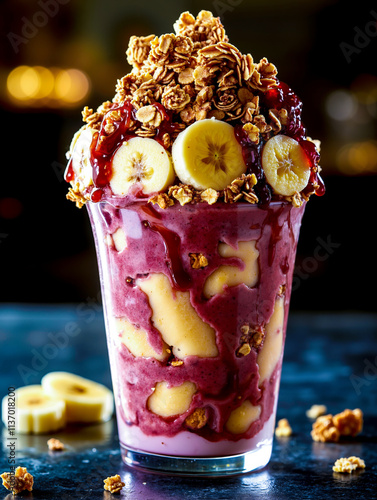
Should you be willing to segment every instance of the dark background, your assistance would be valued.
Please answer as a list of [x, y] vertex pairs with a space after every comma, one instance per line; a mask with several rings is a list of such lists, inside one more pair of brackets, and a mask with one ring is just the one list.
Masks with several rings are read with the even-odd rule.
[[[85, 104], [95, 108], [103, 101], [113, 98], [116, 80], [130, 71], [124, 53], [131, 35], [160, 34], [173, 31], [172, 25], [183, 11], [188, 10], [195, 15], [203, 8], [221, 17], [231, 42], [244, 53], [250, 52], [256, 61], [265, 56], [277, 66], [279, 79], [289, 84], [304, 102], [303, 116], [309, 135], [322, 141], [322, 166], [327, 192], [323, 198], [312, 197], [305, 213], [298, 251], [292, 303], [292, 310], [349, 310], [376, 311], [376, 253], [375, 236], [376, 228], [377, 148], [376, 135], [377, 113], [377, 7], [365, 3], [324, 0], [249, 1], [245, 0], [182, 1], [50, 0], [8, 0], [0, 3], [0, 22], [2, 27], [0, 82], [0, 114], [2, 123], [0, 197], [0, 301], [38, 303], [98, 301], [99, 283], [93, 242], [85, 209], [80, 210], [64, 198], [68, 187], [62, 178], [66, 152], [73, 134], [81, 125], [81, 110]], [[13, 96], [8, 77], [13, 69], [22, 65], [49, 68], [56, 76], [58, 69], [78, 68], [86, 77], [91, 89], [80, 99], [69, 103], [52, 94], [39, 98], [37, 94], [20, 100]]]

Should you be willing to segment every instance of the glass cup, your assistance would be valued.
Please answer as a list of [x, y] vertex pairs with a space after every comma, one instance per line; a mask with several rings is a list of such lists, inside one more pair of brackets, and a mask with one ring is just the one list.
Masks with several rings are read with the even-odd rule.
[[304, 207], [295, 207], [285, 202], [274, 202], [264, 208], [246, 203], [203, 203], [171, 206], [165, 209], [143, 201], [125, 207], [107, 202], [87, 204], [96, 244], [121, 451], [124, 462], [133, 467], [160, 473], [211, 476], [232, 475], [259, 469], [268, 464], [271, 454], [286, 327], [296, 249]]

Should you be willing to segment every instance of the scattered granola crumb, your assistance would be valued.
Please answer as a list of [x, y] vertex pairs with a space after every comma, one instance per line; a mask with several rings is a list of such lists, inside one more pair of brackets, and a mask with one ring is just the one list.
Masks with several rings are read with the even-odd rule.
[[208, 266], [208, 260], [203, 254], [199, 253], [189, 253], [191, 267], [194, 269], [199, 269]]
[[153, 204], [157, 204], [161, 207], [159, 208], [165, 209], [170, 206], [174, 205], [174, 200], [173, 200], [165, 193], [161, 193], [153, 196], [147, 201], [151, 202]]
[[236, 354], [236, 356], [239, 357], [247, 356], [251, 352], [251, 348], [249, 343], [244, 343], [237, 349]]
[[52, 438], [48, 440], [47, 443], [49, 450], [54, 451], [60, 451], [64, 450], [65, 446], [60, 440], [55, 438]]
[[183, 361], [181, 360], [176, 360], [171, 362], [171, 366], [176, 367], [181, 366], [183, 365]]
[[7, 489], [12, 491], [13, 495], [16, 495], [21, 492], [25, 490], [32, 491], [33, 487], [34, 480], [32, 475], [27, 472], [27, 468], [18, 466], [14, 474], [5, 472], [0, 476], [3, 481], [3, 486]]
[[200, 197], [202, 201], [206, 202], [210, 205], [215, 204], [219, 197], [219, 192], [212, 188], [208, 188], [206, 189], [200, 193]]
[[307, 417], [312, 419], [316, 419], [320, 416], [325, 415], [327, 411], [327, 407], [324, 405], [320, 405], [314, 404], [310, 409], [306, 411], [306, 415]]
[[[241, 353], [246, 351], [248, 347], [242, 347], [248, 345], [251, 348], [258, 349], [262, 344], [265, 336], [265, 332], [263, 327], [258, 327], [257, 329], [248, 324], [243, 324], [240, 329], [242, 333], [240, 340], [241, 347], [238, 350], [237, 355], [239, 351], [241, 355], [246, 355]], [[248, 350], [247, 354], [250, 352]]]
[[292, 429], [287, 419], [283, 418], [278, 421], [278, 424], [275, 430], [275, 435], [278, 437], [288, 437], [292, 435]]
[[363, 426], [363, 413], [359, 408], [352, 410], [347, 409], [340, 413], [335, 415], [333, 419], [335, 425], [338, 429], [341, 435], [348, 436], [355, 436], [359, 434], [362, 430]]
[[354, 456], [350, 456], [352, 457], [344, 458], [340, 458], [334, 463], [333, 470], [335, 472], [347, 473], [351, 473], [355, 470], [359, 468], [363, 469], [365, 468], [365, 464], [364, 460], [360, 459], [361, 458]]
[[330, 414], [318, 417], [313, 424], [311, 435], [314, 441], [326, 442], [330, 441], [335, 442], [339, 441], [340, 436], [355, 436], [361, 432], [363, 427], [363, 412], [359, 409], [351, 410], [347, 409], [342, 412], [334, 416]]
[[82, 207], [86, 202], [87, 201], [81, 194], [76, 192], [71, 188], [69, 188], [66, 198], [71, 201], [75, 202], [77, 208], [82, 208]]
[[333, 416], [330, 414], [324, 415], [317, 418], [312, 427], [311, 435], [314, 441], [321, 442], [335, 442], [339, 441], [340, 433], [333, 421]]
[[199, 429], [205, 426], [207, 422], [207, 417], [206, 412], [204, 408], [198, 408], [194, 410], [194, 412], [185, 419], [185, 424], [192, 429]]
[[110, 493], [119, 493], [121, 490], [125, 485], [125, 483], [121, 481], [121, 477], [117, 473], [117, 475], [106, 478], [103, 482], [104, 482], [104, 489], [108, 491], [110, 491]]

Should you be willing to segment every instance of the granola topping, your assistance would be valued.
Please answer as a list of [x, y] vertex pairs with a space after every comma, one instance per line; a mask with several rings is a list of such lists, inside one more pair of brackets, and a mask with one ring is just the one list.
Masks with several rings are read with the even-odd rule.
[[121, 490], [125, 485], [125, 483], [121, 481], [121, 477], [117, 473], [117, 475], [106, 478], [103, 482], [104, 482], [104, 490], [106, 490], [113, 494], [114, 493], [119, 493]]
[[21, 492], [25, 490], [32, 491], [33, 487], [34, 480], [32, 475], [27, 472], [27, 468], [18, 466], [16, 469], [14, 474], [5, 472], [0, 476], [3, 482], [3, 486], [7, 489], [12, 491], [13, 495], [16, 495]]
[[[111, 177], [111, 155], [122, 141], [135, 136], [154, 139], [160, 142], [169, 153], [178, 134], [196, 121], [211, 118], [228, 122], [234, 126], [236, 137], [242, 146], [248, 169], [240, 185], [237, 178], [221, 192], [213, 189], [196, 190], [191, 186], [177, 182], [164, 191], [153, 193], [149, 200], [166, 209], [177, 201], [182, 205], [190, 203], [245, 202], [253, 204], [267, 204], [271, 199], [271, 193], [260, 165], [261, 148], [270, 137], [279, 134], [285, 134], [299, 141], [310, 159], [312, 166], [312, 173], [308, 186], [302, 191], [289, 196], [274, 195], [277, 200], [284, 200], [299, 208], [314, 193], [323, 195], [324, 189], [319, 174], [319, 143], [306, 136], [304, 128], [301, 123], [301, 102], [289, 88], [278, 80], [276, 67], [264, 57], [257, 63], [250, 54], [242, 54], [229, 40], [219, 18], [213, 16], [211, 12], [203, 10], [196, 17], [185, 11], [174, 25], [175, 32], [158, 36], [131, 36], [126, 53], [128, 63], [132, 66], [132, 71], [118, 80], [113, 101], [106, 101], [95, 110], [85, 106], [82, 116], [86, 126], [100, 134], [92, 144], [90, 156], [84, 169], [93, 168], [92, 182], [78, 182], [66, 174], [66, 180], [73, 184], [66, 196], [80, 208], [89, 200], [96, 202], [107, 196], [113, 196], [111, 189], [106, 187]], [[92, 192], [99, 187], [105, 189], [101, 196], [92, 197]], [[95, 159], [97, 153], [101, 159], [101, 169]], [[66, 155], [71, 159], [72, 150]]]

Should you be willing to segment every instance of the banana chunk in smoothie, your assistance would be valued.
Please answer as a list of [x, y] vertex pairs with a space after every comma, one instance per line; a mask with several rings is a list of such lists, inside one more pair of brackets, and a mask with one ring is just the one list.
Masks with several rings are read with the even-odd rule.
[[163, 339], [169, 346], [172, 346], [172, 352], [177, 358], [182, 359], [187, 356], [210, 357], [216, 357], [218, 353], [216, 342], [215, 330], [201, 319], [192, 305], [190, 301], [190, 292], [173, 291], [172, 287], [167, 277], [161, 273], [156, 273], [151, 275], [146, 279], [140, 279], [136, 280], [136, 284], [148, 297], [150, 306], [153, 312], [152, 316], [152, 320], [155, 326], [160, 332]]
[[259, 266], [258, 261], [259, 253], [255, 246], [256, 241], [239, 241], [237, 250], [225, 243], [219, 243], [218, 251], [221, 256], [227, 258], [236, 257], [242, 260], [245, 268], [241, 270], [239, 267], [232, 265], [233, 266], [224, 265], [215, 270], [207, 279], [204, 286], [203, 291], [205, 297], [209, 298], [224, 291], [224, 286], [235, 286], [243, 283], [249, 287], [253, 287], [257, 283], [259, 275]]
[[267, 379], [271, 376], [274, 369], [282, 353], [283, 343], [284, 319], [284, 297], [278, 297], [275, 302], [274, 311], [270, 320], [266, 326], [266, 332], [263, 346], [258, 355], [257, 362], [259, 369], [259, 386]]
[[152, 357], [162, 362], [166, 360], [169, 356], [168, 350], [168, 346], [164, 341], [163, 343], [161, 353], [157, 352], [151, 345], [148, 340], [148, 335], [146, 331], [141, 328], [138, 328], [127, 320], [127, 318], [114, 318], [116, 331], [121, 335], [121, 341], [135, 357]]
[[155, 387], [153, 393], [148, 400], [148, 409], [154, 413], [163, 417], [168, 417], [182, 414], [188, 410], [190, 406], [192, 398], [197, 389], [194, 383], [187, 381], [179, 386], [170, 386], [165, 382], [158, 382]]
[[240, 406], [232, 411], [227, 421], [226, 425], [226, 429], [233, 434], [240, 434], [246, 432], [250, 426], [255, 420], [259, 418], [261, 411], [261, 406], [253, 406], [249, 400], [245, 400]]

